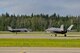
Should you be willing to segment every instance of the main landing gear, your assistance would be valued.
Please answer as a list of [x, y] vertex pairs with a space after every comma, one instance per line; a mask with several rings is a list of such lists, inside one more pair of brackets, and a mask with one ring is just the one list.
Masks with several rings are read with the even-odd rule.
[[65, 37], [68, 35], [64, 34], [64, 38]]
[[[64, 34], [64, 38], [65, 37], [68, 35]], [[55, 37], [57, 37], [57, 34], [55, 34]]]
[[55, 37], [57, 37], [57, 34], [55, 34]]

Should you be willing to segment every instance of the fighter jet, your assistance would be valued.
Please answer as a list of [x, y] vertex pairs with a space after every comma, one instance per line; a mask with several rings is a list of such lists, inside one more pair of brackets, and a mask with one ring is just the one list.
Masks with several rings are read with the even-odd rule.
[[15, 33], [20, 32], [30, 32], [30, 30], [25, 28], [14, 29], [9, 26], [8, 27], [8, 31], [13, 32], [17, 32]]
[[46, 32], [55, 33], [55, 38], [57, 35], [58, 34], [64, 34], [65, 38], [67, 35], [65, 34], [69, 31], [71, 31], [71, 30], [73, 26], [74, 25], [70, 25], [66, 30], [64, 27], [64, 25], [60, 25], [62, 26], [59, 28], [52, 27], [45, 30]]

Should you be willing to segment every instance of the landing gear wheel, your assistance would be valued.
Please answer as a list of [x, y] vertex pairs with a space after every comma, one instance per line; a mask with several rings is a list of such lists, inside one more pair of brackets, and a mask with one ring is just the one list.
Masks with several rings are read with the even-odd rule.
[[66, 37], [66, 34], [63, 35]]
[[51, 36], [52, 36], [52, 35], [51, 34]]
[[17, 35], [17, 32], [16, 33]]
[[55, 37], [57, 37], [57, 34], [55, 34]]

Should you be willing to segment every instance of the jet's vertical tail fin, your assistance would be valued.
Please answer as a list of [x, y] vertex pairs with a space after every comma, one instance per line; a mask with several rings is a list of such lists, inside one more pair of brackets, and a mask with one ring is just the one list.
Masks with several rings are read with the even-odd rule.
[[8, 25], [8, 30], [12, 30], [13, 29], [9, 26]]
[[70, 25], [67, 30], [70, 31], [74, 25]]
[[60, 29], [63, 30], [64, 30], [64, 25], [61, 25]]

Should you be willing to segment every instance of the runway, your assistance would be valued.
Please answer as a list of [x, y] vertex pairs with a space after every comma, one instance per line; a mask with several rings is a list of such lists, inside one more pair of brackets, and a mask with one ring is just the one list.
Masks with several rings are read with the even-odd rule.
[[80, 48], [60, 48], [48, 47], [0, 47], [0, 53], [80, 53]]
[[[0, 47], [0, 53], [80, 53], [80, 48], [63, 48], [65, 47], [62, 48], [58, 47], [60, 48], [56, 47]], [[44, 39], [80, 39], [80, 36], [78, 35], [74, 36], [76, 35], [70, 35], [66, 37], [65, 37], [62, 35], [59, 36], [58, 34], [58, 37], [55, 37], [53, 33], [53, 35], [51, 34], [46, 34], [48, 35], [42, 34], [34, 34], [36, 35], [30, 34], [0, 34], [0, 38], [33, 38], [37, 39], [35, 38], [39, 39], [37, 38]], [[52, 36], [51, 37], [51, 35], [52, 35]]]
[[36, 35], [32, 34], [0, 34], [0, 38], [27, 38], [27, 39], [31, 38], [35, 39], [33, 38], [38, 39], [80, 39], [80, 35], [70, 35], [66, 37], [65, 38], [63, 34], [62, 36], [62, 34], [57, 36], [56, 38], [54, 35], [53, 33], [53, 35], [47, 34], [48, 35], [42, 34], [34, 34]]

